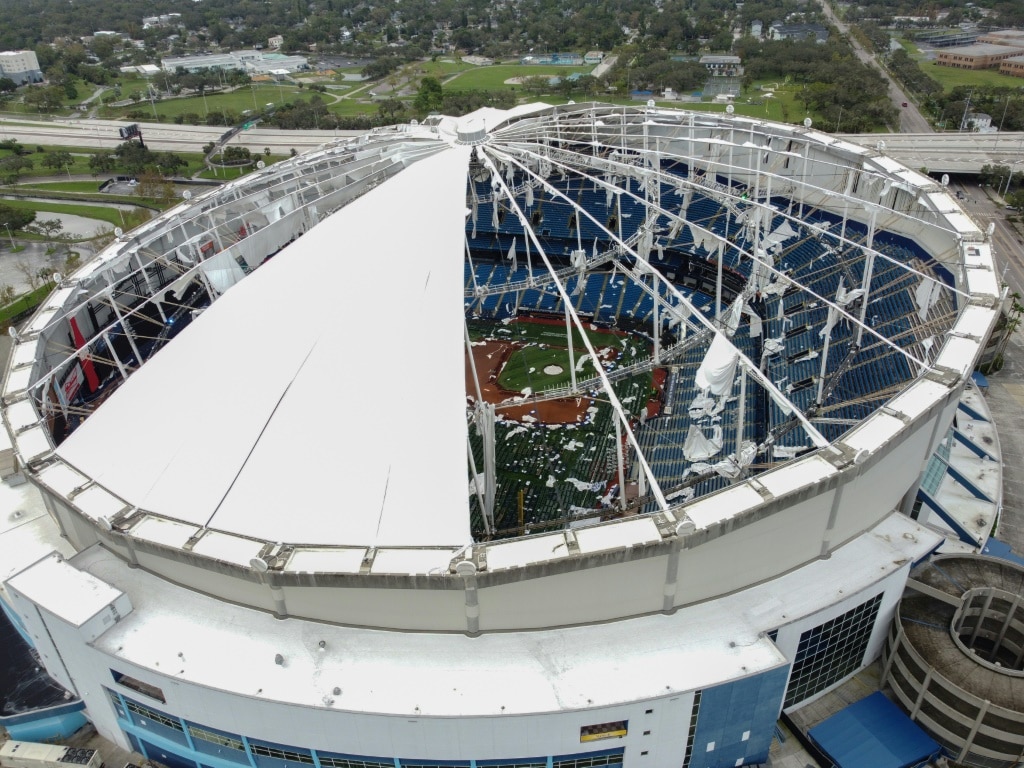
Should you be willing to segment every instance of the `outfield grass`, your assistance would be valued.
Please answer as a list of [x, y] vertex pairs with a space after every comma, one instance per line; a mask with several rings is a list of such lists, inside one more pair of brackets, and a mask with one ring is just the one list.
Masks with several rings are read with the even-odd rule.
[[511, 89], [516, 86], [506, 84], [505, 81], [512, 78], [567, 76], [577, 72], [587, 74], [592, 71], [593, 67], [569, 67], [534, 65], [493, 65], [468, 69], [444, 85], [447, 90], [486, 90], [490, 91]]
[[[557, 325], [526, 322], [514, 324], [514, 331], [509, 340], [527, 344], [511, 353], [499, 374], [498, 383], [503, 389], [519, 392], [528, 387], [536, 392], [570, 383], [571, 379], [570, 363], [565, 329]], [[596, 350], [609, 347], [631, 357], [631, 349], [639, 349], [637, 342], [630, 337], [599, 330], [588, 330], [587, 335]], [[588, 354], [578, 329], [573, 328], [573, 349], [577, 366], [583, 356]], [[593, 366], [588, 360], [579, 376], [585, 378], [592, 376]], [[558, 366], [562, 371], [552, 374], [544, 374], [544, 368], [551, 365]]]

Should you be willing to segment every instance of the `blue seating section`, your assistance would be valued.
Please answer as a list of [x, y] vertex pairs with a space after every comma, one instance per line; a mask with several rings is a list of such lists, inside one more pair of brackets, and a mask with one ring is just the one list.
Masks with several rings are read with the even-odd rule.
[[[836, 439], [854, 423], [873, 412], [916, 374], [900, 351], [865, 331], [859, 348], [855, 324], [841, 321], [831, 330], [823, 402], [815, 405], [822, 376], [822, 331], [828, 316], [828, 305], [815, 296], [833, 300], [841, 283], [849, 291], [862, 285], [865, 265], [864, 259], [843, 260], [844, 240], [864, 244], [868, 231], [864, 224], [808, 207], [802, 220], [816, 228], [771, 247], [776, 268], [807, 288], [767, 297], [759, 306], [764, 322], [763, 336], [751, 339], [743, 328], [732, 340], [751, 360], [760, 361], [764, 339], [784, 339], [784, 351], [766, 360], [765, 373], [801, 410], [830, 420], [815, 426], [827, 439]], [[751, 226], [734, 215], [746, 206], [738, 199], [729, 210], [698, 188], [683, 195], [675, 185], [663, 180], [660, 190], [661, 207], [715, 236], [696, 246], [690, 226], [677, 226], [667, 214], [657, 216], [655, 247], [649, 257], [704, 313], [711, 314], [714, 297], [686, 285], [691, 260], [714, 266], [720, 237], [728, 240], [723, 266], [740, 285], [749, 277], [754, 261], [740, 255], [753, 250]], [[503, 200], [497, 228], [492, 217], [493, 203], [480, 202], [476, 224], [466, 223], [473, 250], [495, 255], [464, 270], [467, 314], [500, 319], [525, 311], [564, 313], [563, 300], [534, 259], [536, 286], [522, 288], [528, 278], [522, 222]], [[516, 197], [547, 253], [557, 257], [582, 246], [588, 256], [595, 244], [601, 252], [612, 246], [604, 227], [628, 240], [644, 221], [643, 192], [632, 179], [623, 183], [627, 192], [617, 196], [578, 178], [559, 181], [556, 175], [548, 179], [565, 197], [535, 187], [533, 205], [527, 209], [523, 192]], [[866, 324], [898, 347], [917, 343], [922, 336], [913, 295], [920, 278], [899, 266], [910, 263], [951, 283], [950, 275], [930, 261], [918, 245], [904, 238], [878, 232], [872, 246], [887, 258], [875, 258], [865, 319]], [[687, 407], [698, 393], [693, 379], [707, 347], [701, 343], [674, 361], [663, 394], [663, 415], [635, 427], [638, 440], [661, 487], [668, 492], [679, 486], [691, 465], [683, 455], [683, 444], [692, 422]], [[581, 316], [625, 327], [650, 328], [655, 301], [645, 288], [609, 269], [564, 278], [570, 302]], [[762, 443], [770, 433], [780, 446], [809, 447], [808, 435], [756, 383], [748, 383], [742, 439]], [[738, 410], [733, 402], [717, 417], [705, 417], [698, 423], [707, 435], [721, 425], [724, 445], [711, 464], [738, 450]], [[762, 231], [773, 232], [796, 214], [795, 203], [773, 198], [774, 213]], [[692, 485], [697, 496], [724, 486], [729, 481], [713, 474]], [[515, 239], [519, 267], [514, 272], [505, 256]], [[476, 182], [475, 195], [490, 196], [490, 182]], [[661, 170], [685, 178], [686, 166], [664, 166]], [[591, 212], [594, 220], [576, 213], [571, 201]], [[495, 291], [488, 296], [473, 297], [474, 287]], [[677, 302], [662, 287], [662, 295], [671, 306]], [[848, 310], [856, 317], [861, 309], [855, 305]]]

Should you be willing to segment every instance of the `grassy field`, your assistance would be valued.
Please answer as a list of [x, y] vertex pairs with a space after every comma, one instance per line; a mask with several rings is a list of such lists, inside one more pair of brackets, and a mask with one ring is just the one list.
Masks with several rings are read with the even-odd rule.
[[943, 86], [944, 90], [949, 91], [958, 86], [991, 86], [1015, 88], [1021, 87], [1022, 79], [1001, 74], [996, 70], [964, 70], [951, 67], [939, 66], [933, 62], [919, 60], [918, 64], [921, 70], [936, 80]]
[[515, 87], [504, 82], [509, 79], [537, 76], [549, 77], [570, 75], [576, 72], [588, 74], [594, 67], [570, 67], [531, 65], [493, 65], [468, 69], [444, 85], [447, 90], [503, 90]]
[[19, 189], [37, 189], [43, 191], [51, 191], [77, 193], [98, 193], [102, 182], [98, 181], [78, 181], [56, 182], [43, 182], [32, 184], [25, 184], [19, 185]]
[[[210, 111], [221, 111], [228, 110], [238, 113], [248, 110], [253, 111], [262, 110], [266, 103], [280, 104], [308, 92], [290, 84], [256, 84], [250, 88], [244, 87], [234, 91], [209, 93], [204, 96], [196, 96], [181, 98], [174, 98], [151, 103], [147, 100], [141, 100], [135, 104], [119, 107], [104, 107], [101, 111], [101, 116], [108, 118], [123, 118], [129, 111], [141, 110], [151, 115], [155, 108], [156, 115], [169, 118], [188, 113], [194, 113], [203, 117]], [[126, 96], [130, 91], [124, 90]]]
[[404, 72], [418, 77], [429, 76], [444, 80], [456, 74], [479, 68], [478, 67], [451, 59], [440, 59], [435, 61], [416, 62], [406, 67]]
[[[250, 88], [243, 88], [230, 92], [207, 93], [205, 97], [197, 96], [170, 99], [157, 102], [141, 101], [133, 105], [115, 108], [103, 108], [101, 116], [113, 119], [123, 119], [130, 111], [141, 110], [150, 115], [154, 112], [166, 121], [173, 121], [174, 117], [190, 113], [199, 115], [202, 120], [209, 112], [228, 111], [238, 114], [248, 111], [253, 112], [262, 111], [267, 103], [276, 105], [297, 100], [308, 100], [315, 91], [289, 84], [257, 84]], [[378, 108], [372, 103], [343, 98], [334, 104], [334, 97], [340, 95], [329, 90], [323, 97], [328, 111], [341, 116], [348, 115], [371, 114]]]
[[120, 209], [102, 206], [70, 203], [43, 202], [14, 199], [3, 199], [4, 205], [13, 208], [34, 211], [38, 214], [53, 213], [73, 215], [105, 222], [114, 226], [123, 226], [127, 230], [136, 226], [149, 218], [151, 212], [142, 210], [130, 211], [121, 211]]

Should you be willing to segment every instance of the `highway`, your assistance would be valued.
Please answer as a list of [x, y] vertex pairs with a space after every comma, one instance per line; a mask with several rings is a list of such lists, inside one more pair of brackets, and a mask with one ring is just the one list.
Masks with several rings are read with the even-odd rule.
[[[917, 170], [924, 168], [930, 173], [975, 174], [986, 164], [1016, 165], [1016, 170], [1024, 170], [1024, 132], [1007, 132], [995, 134], [949, 133], [860, 134], [838, 134], [839, 138], [876, 149], [880, 141], [885, 143], [885, 154]], [[0, 139], [13, 138], [27, 146], [42, 144], [77, 147], [99, 147], [113, 150], [121, 141], [117, 130], [127, 124], [122, 121], [93, 119], [42, 121], [0, 119]], [[288, 154], [291, 149], [301, 152], [318, 146], [335, 138], [359, 135], [361, 131], [290, 131], [258, 127], [238, 134], [228, 142], [261, 154], [267, 146], [275, 155]], [[220, 127], [156, 124], [139, 122], [143, 138], [151, 149], [200, 152], [202, 146], [218, 139], [228, 129]]]
[[[64, 146], [113, 149], [122, 142], [117, 130], [128, 124], [123, 121], [94, 119], [41, 121], [0, 119], [0, 140], [12, 138], [27, 146], [42, 144]], [[255, 128], [249, 131], [241, 131], [230, 143], [260, 153], [268, 146], [273, 154], [288, 154], [293, 147], [298, 153], [316, 147], [337, 137], [359, 135], [364, 131], [288, 131], [277, 129]], [[224, 127], [176, 125], [139, 122], [143, 139], [149, 148], [160, 151], [200, 152], [203, 145], [219, 139], [228, 129]]]

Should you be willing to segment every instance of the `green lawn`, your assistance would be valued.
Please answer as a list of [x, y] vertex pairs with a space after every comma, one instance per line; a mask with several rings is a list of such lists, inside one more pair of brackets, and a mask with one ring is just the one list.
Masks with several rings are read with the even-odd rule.
[[[231, 92], [208, 92], [205, 97], [200, 95], [156, 101], [152, 103], [145, 99], [131, 105], [116, 108], [104, 107], [101, 111], [101, 116], [114, 119], [123, 118], [129, 111], [142, 110], [151, 116], [154, 110], [157, 115], [172, 119], [179, 114], [194, 113], [204, 117], [210, 111], [221, 111], [228, 110], [238, 113], [248, 110], [260, 112], [269, 101], [276, 104], [293, 99], [308, 92], [290, 84], [254, 84], [251, 88], [243, 87]], [[124, 88], [123, 92], [126, 97], [130, 91]]]
[[533, 65], [492, 65], [468, 69], [443, 86], [449, 90], [504, 90], [514, 87], [504, 82], [512, 78], [537, 76], [550, 77], [559, 76], [564, 77], [577, 72], [588, 74], [594, 67], [568, 67]]
[[98, 193], [102, 182], [98, 181], [77, 181], [55, 182], [43, 182], [32, 184], [27, 184], [19, 185], [19, 189], [29, 188], [44, 191], [52, 191], [78, 193]]
[[479, 68], [472, 65], [450, 59], [440, 60], [433, 61], [416, 62], [407, 66], [403, 72], [418, 77], [431, 76], [443, 80], [455, 74]]
[[114, 226], [120, 226], [124, 223], [126, 229], [130, 229], [150, 217], [148, 211], [122, 211], [118, 209], [96, 205], [31, 201], [16, 199], [4, 199], [3, 204], [9, 207], [26, 210], [32, 210], [38, 213], [56, 213], [74, 215], [106, 222]]
[[940, 66], [932, 62], [918, 60], [918, 66], [927, 74], [935, 79], [943, 86], [944, 90], [949, 91], [958, 86], [989, 86], [1019, 88], [1022, 84], [1023, 79], [1001, 74], [996, 69], [986, 70], [967, 70], [950, 67]]

